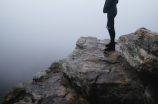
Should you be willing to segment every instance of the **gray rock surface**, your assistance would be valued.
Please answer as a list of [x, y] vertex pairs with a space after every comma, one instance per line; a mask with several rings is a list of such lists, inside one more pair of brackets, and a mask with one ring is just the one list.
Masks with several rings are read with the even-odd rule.
[[[111, 51], [104, 54], [105, 44], [110, 42], [108, 39], [100, 40], [94, 37], [80, 37], [76, 43], [76, 47], [70, 55], [63, 59], [58, 61], [53, 62], [51, 66], [46, 70], [42, 72], [39, 72], [34, 76], [33, 80], [28, 83], [23, 83], [16, 86], [4, 96], [0, 103], [3, 104], [157, 104], [158, 100], [158, 92], [157, 88], [158, 78], [157, 72], [158, 68], [157, 63], [157, 50], [153, 47], [157, 47], [157, 34], [149, 31], [149, 30], [142, 28], [133, 33], [126, 35], [120, 37], [118, 41], [119, 45], [116, 42], [116, 51]], [[148, 47], [146, 48], [147, 43]]]
[[122, 56], [126, 58], [126, 59], [130, 64], [133, 67], [137, 70], [140, 71], [148, 71], [154, 74], [158, 74], [158, 33], [151, 32], [151, 31], [144, 28], [140, 28], [134, 33], [129, 34], [121, 36], [118, 40], [118, 44], [120, 45], [120, 52], [122, 55]]
[[76, 49], [68, 56], [66, 62], [61, 66], [63, 66], [62, 70], [65, 75], [70, 79], [71, 83], [81, 94], [83, 96], [91, 102], [95, 104], [106, 104], [104, 103], [113, 104], [123, 103], [130, 104], [143, 104], [144, 100], [143, 95], [144, 88], [141, 82], [137, 77], [138, 77], [138, 72], [132, 68], [128, 62], [119, 54], [118, 49], [119, 51], [119, 47], [116, 43], [116, 51], [111, 52], [107, 52], [107, 54], [102, 53], [105, 48], [104, 44], [109, 42], [109, 40], [98, 40], [97, 38], [91, 37], [82, 37], [78, 39]]
[[[38, 76], [41, 76], [40, 79], [41, 80], [35, 80], [28, 83], [26, 83], [20, 84], [16, 86], [4, 96], [3, 101], [2, 100], [1, 104], [89, 104], [83, 97], [76, 93], [70, 85], [68, 80], [65, 78], [64, 78], [60, 68], [58, 69], [61, 65], [60, 61], [56, 62], [54, 62], [46, 72], [49, 72], [46, 74], [47, 73], [38, 74]], [[43, 74], [48, 76], [48, 78], [42, 77]], [[55, 65], [60, 65], [58, 66]]]

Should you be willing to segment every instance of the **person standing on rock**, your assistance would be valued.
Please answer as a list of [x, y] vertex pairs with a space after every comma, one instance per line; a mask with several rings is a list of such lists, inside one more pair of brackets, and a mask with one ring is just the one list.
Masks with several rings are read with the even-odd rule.
[[110, 43], [105, 45], [107, 48], [106, 47], [105, 51], [110, 51], [115, 50], [115, 32], [114, 23], [114, 19], [117, 14], [117, 6], [116, 6], [118, 2], [118, 0], [106, 0], [103, 10], [103, 13], [107, 13], [107, 19], [108, 19], [107, 23], [107, 27], [105, 28], [107, 28], [111, 39]]

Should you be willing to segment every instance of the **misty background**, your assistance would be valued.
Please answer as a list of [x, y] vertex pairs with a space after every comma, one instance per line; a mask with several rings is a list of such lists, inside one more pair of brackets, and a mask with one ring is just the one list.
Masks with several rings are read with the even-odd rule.
[[[61, 59], [65, 57], [72, 52], [75, 47], [76, 42], [79, 37], [84, 36], [92, 36], [101, 39], [110, 38], [106, 29], [107, 15], [102, 13], [105, 0], [0, 0], [0, 97], [15, 85], [21, 82], [27, 82], [32, 80], [33, 76], [36, 72], [46, 70], [50, 66], [53, 61]], [[118, 9], [118, 13], [115, 19], [116, 39], [120, 36], [134, 32], [140, 27], [144, 27], [152, 31], [158, 32], [158, 0], [119, 0]]]

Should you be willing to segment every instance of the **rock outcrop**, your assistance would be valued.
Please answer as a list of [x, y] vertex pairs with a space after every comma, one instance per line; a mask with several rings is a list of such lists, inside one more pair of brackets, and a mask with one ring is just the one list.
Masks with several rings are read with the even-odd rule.
[[158, 78], [157, 72], [158, 68], [158, 52], [156, 48], [158, 40], [157, 35], [144, 28], [139, 28], [136, 32], [127, 35], [121, 36], [116, 44], [116, 51], [107, 52], [105, 55], [103, 52], [105, 47], [105, 43], [109, 43], [109, 39], [100, 40], [96, 38], [92, 37], [83, 37], [79, 38], [76, 44], [76, 47], [72, 53], [65, 58], [61, 60], [54, 62], [46, 71], [40, 72], [36, 74], [31, 82], [24, 84], [19, 84], [4, 96], [2, 104], [158, 104], [158, 92], [157, 88]]
[[126, 59], [130, 64], [133, 67], [137, 70], [140, 71], [148, 71], [152, 73], [153, 74], [158, 74], [158, 33], [151, 32], [151, 31], [144, 28], [140, 28], [134, 33], [129, 34], [127, 35], [121, 36], [118, 40], [119, 46], [120, 44], [120, 49], [122, 56], [126, 58]]
[[[122, 103], [131, 104], [135, 103], [136, 104], [143, 104], [143, 93], [144, 89], [142, 84], [138, 77], [138, 72], [133, 69], [132, 68], [128, 62], [116, 51], [117, 52], [110, 52], [104, 55], [103, 50], [105, 47], [105, 42], [108, 40], [98, 40], [97, 38], [89, 37], [81, 37], [77, 42], [77, 46], [75, 50], [69, 55], [66, 61], [63, 65], [62, 69], [64, 74], [70, 79], [72, 86], [77, 89], [76, 90], [80, 92], [80, 94], [90, 101], [91, 103], [98, 104], [103, 104], [107, 103], [114, 104]], [[119, 50], [119, 46], [117, 45], [116, 44], [117, 50]]]
[[[45, 72], [39, 72], [35, 74], [34, 79], [35, 80], [28, 82], [30, 83], [23, 83], [19, 84], [16, 86], [3, 97], [2, 104], [89, 104], [83, 97], [76, 93], [76, 91], [71, 88], [69, 81], [65, 78], [64, 78], [60, 68], [61, 66], [62, 60], [60, 61], [55, 62], [50, 66], [49, 70], [48, 68]], [[46, 76], [48, 77], [45, 77]]]

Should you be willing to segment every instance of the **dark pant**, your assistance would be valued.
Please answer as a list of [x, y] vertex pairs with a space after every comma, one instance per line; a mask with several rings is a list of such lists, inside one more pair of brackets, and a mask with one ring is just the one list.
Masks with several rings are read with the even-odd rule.
[[117, 12], [113, 13], [107, 13], [107, 19], [108, 17], [107, 25], [110, 36], [111, 40], [111, 42], [114, 42], [115, 38], [115, 32], [114, 23], [114, 19], [117, 14]]

